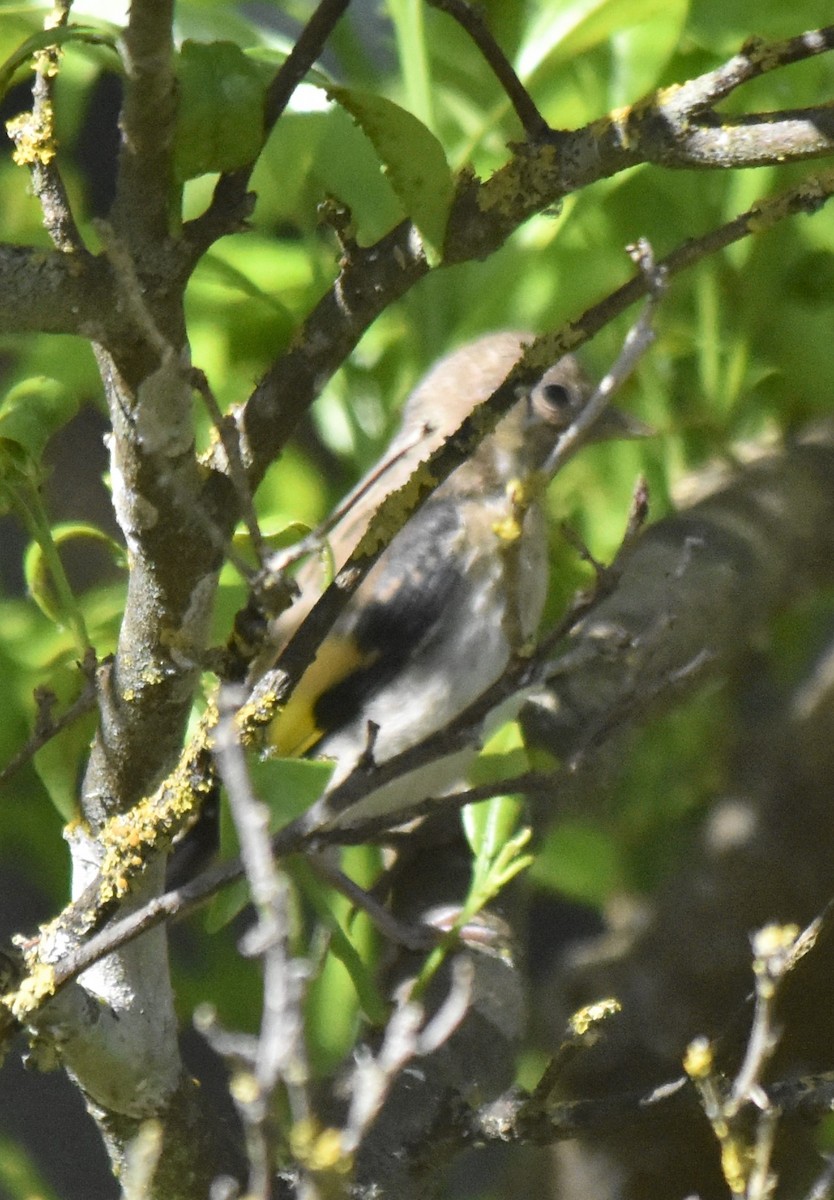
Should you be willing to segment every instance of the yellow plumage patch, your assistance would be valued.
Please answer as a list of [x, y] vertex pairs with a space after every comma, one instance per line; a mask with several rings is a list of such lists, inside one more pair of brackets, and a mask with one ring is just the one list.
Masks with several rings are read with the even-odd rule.
[[268, 732], [268, 742], [279, 757], [301, 757], [311, 749], [328, 731], [317, 726], [314, 707], [322, 696], [358, 669], [368, 664], [368, 656], [363, 654], [352, 639], [331, 636], [322, 645], [315, 659], [307, 669], [280, 715], [272, 722]]

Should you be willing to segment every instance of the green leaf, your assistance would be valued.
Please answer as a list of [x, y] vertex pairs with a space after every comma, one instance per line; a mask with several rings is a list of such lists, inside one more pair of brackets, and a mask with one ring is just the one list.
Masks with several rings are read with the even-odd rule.
[[632, 27], [646, 24], [667, 16], [671, 8], [683, 20], [688, 6], [681, 0], [578, 0], [569, 3], [542, 7], [538, 20], [534, 21], [525, 39], [525, 46], [519, 57], [518, 70], [525, 82], [544, 64], [548, 68], [566, 62], [623, 33]]
[[659, 5], [657, 11], [651, 12], [611, 38], [613, 61], [609, 91], [609, 103], [613, 106], [622, 106], [633, 102], [657, 86], [660, 74], [677, 46], [685, 23], [689, 7], [688, 0], [669, 0], [666, 4]]
[[[62, 603], [55, 590], [49, 560], [41, 543], [34, 541], [27, 547], [24, 558], [24, 576], [29, 593], [44, 615], [55, 623], [62, 624], [65, 620]], [[52, 544], [56, 547], [75, 539], [88, 539], [102, 544], [110, 553], [117, 566], [122, 567], [126, 566], [125, 550], [112, 538], [94, 525], [84, 522], [68, 522], [51, 527]]]
[[[0, 408], [0, 450], [4, 450], [14, 459], [38, 462], [50, 437], [67, 423], [77, 413], [78, 401], [56, 380], [41, 375], [23, 381], [14, 387], [6, 396]], [[0, 477], [4, 472], [4, 465], [0, 459]]]
[[177, 68], [180, 98], [174, 147], [174, 174], [179, 183], [206, 173], [231, 171], [248, 165], [257, 159], [264, 142], [264, 106], [267, 86], [272, 74], [270, 67], [249, 57], [234, 43], [221, 41], [208, 44], [186, 41], [181, 48]]
[[[468, 805], [462, 810], [461, 817], [465, 834], [478, 864], [485, 865], [492, 861], [516, 830], [523, 805], [512, 796], [500, 795], [479, 803]], [[529, 768], [529, 761], [518, 723], [513, 720], [500, 727], [491, 737], [469, 772], [469, 781], [476, 785], [500, 781], [522, 773]]]
[[[33, 759], [35, 769], [53, 804], [66, 823], [78, 817], [78, 798], [80, 777], [97, 725], [98, 711], [94, 708], [80, 716], [38, 750]], [[78, 698], [87, 682], [76, 664], [65, 663], [49, 676], [48, 685], [57, 698], [56, 715], [67, 710]]]
[[88, 26], [68, 25], [63, 27], [40, 30], [25, 39], [0, 66], [0, 97], [6, 92], [16, 71], [36, 53], [53, 46], [60, 46], [72, 41], [79, 41], [116, 48], [116, 39]]
[[334, 893], [323, 885], [302, 858], [296, 858], [287, 864], [288, 873], [297, 885], [329, 934], [329, 949], [346, 970], [354, 989], [356, 997], [363, 1012], [370, 1022], [379, 1026], [384, 1025], [390, 1014], [370, 969], [363, 959], [363, 948], [356, 945], [340, 921], [334, 908]]
[[329, 95], [347, 110], [372, 143], [383, 165], [383, 169], [406, 213], [420, 231], [430, 262], [438, 262], [441, 256], [449, 212], [454, 194], [454, 180], [442, 145], [426, 126], [411, 113], [383, 97], [373, 94], [340, 87], [329, 88]]
[[204, 920], [204, 928], [208, 934], [215, 934], [229, 924], [246, 906], [249, 901], [249, 889], [245, 879], [239, 879], [221, 890], [213, 898], [207, 909]]
[[516, 830], [523, 807], [520, 801], [510, 796], [496, 796], [482, 802], [466, 806], [462, 811], [462, 821], [467, 840], [478, 861], [488, 863], [494, 859]]
[[433, 111], [433, 95], [429, 48], [427, 44], [423, 0], [389, 0], [388, 7], [396, 38], [399, 60], [407, 99], [410, 108], [427, 127], [434, 128]]
[[[314, 531], [303, 521], [282, 521], [270, 516], [265, 521], [260, 522], [260, 531], [265, 547], [272, 551], [286, 550]], [[243, 552], [252, 551], [252, 537], [247, 528], [237, 528], [234, 533], [234, 549]]]
[[272, 815], [270, 826], [274, 833], [291, 819], [301, 814], [320, 797], [332, 775], [335, 765], [332, 761], [278, 757], [255, 760], [250, 763], [250, 775], [255, 792], [270, 808]]

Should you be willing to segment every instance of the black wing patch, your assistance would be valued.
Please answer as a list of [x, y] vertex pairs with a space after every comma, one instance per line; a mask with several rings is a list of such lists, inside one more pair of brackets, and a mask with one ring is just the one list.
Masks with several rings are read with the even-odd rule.
[[461, 520], [453, 499], [430, 501], [392, 542], [373, 581], [373, 599], [358, 607], [348, 628], [368, 664], [357, 669], [320, 696], [314, 706], [315, 725], [327, 735], [353, 722], [371, 696], [394, 679], [409, 659], [429, 644], [462, 578], [462, 565], [454, 547], [461, 533]]

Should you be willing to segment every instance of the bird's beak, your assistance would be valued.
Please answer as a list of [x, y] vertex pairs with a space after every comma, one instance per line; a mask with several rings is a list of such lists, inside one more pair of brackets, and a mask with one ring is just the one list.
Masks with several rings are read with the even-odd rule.
[[628, 440], [653, 436], [656, 432], [652, 427], [620, 409], [614, 406], [610, 406], [603, 413], [588, 433], [587, 442], [594, 442], [615, 439], [624, 439]]

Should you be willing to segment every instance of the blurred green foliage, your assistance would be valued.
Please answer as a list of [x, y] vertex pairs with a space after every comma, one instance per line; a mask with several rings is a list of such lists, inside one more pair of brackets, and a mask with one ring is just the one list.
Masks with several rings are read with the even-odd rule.
[[[505, 161], [507, 143], [521, 136], [514, 114], [487, 66], [462, 31], [445, 15], [402, 0], [390, 0], [381, 14], [342, 20], [314, 85], [305, 85], [266, 142], [252, 182], [258, 197], [250, 231], [223, 238], [199, 264], [187, 289], [187, 318], [193, 353], [224, 409], [241, 402], [336, 275], [339, 251], [317, 208], [329, 195], [350, 206], [360, 243], [372, 242], [412, 209], [414, 181], [381, 169], [369, 115], [395, 104], [426, 126], [422, 139], [455, 169], [469, 162], [482, 177]], [[455, 344], [486, 330], [504, 327], [544, 330], [577, 315], [631, 275], [624, 247], [642, 235], [661, 256], [799, 177], [803, 168], [786, 166], [732, 173], [635, 169], [592, 187], [530, 221], [491, 259], [435, 272], [378, 320], [314, 407], [311, 425], [269, 474], [257, 498], [260, 517], [270, 529], [316, 522], [375, 458], [393, 428], [402, 398], [428, 364]], [[636, 475], [642, 471], [650, 483], [653, 519], [665, 513], [680, 479], [711, 457], [731, 455], [735, 442], [787, 431], [831, 407], [834, 359], [829, 353], [834, 302], [834, 209], [744, 242], [674, 281], [658, 317], [658, 342], [622, 395], [622, 403], [658, 430], [651, 442], [590, 449], [554, 483], [551, 505], [604, 560], [619, 544]], [[485, 0], [481, 8], [552, 126], [581, 125], [659, 85], [685, 79], [716, 65], [750, 36], [783, 37], [828, 21], [831, 6], [818, 0], [791, 7], [780, 0], [528, 0]], [[673, 715], [646, 734], [616, 793], [580, 822], [574, 817], [555, 829], [534, 870], [536, 881], [602, 905], [616, 889], [652, 887], [672, 864], [679, 835], [720, 783], [720, 749], [726, 726], [714, 698]], [[61, 684], [74, 656], [73, 638], [20, 597], [0, 597], [0, 663], [4, 702], [0, 762], [7, 761], [24, 740], [33, 718], [33, 688]], [[280, 31], [269, 27], [270, 5], [254, 17], [221, 0], [182, 0], [177, 6], [178, 40], [231, 42], [221, 53], [245, 81], [244, 112], [249, 114], [266, 64], [284, 53], [311, 3], [282, 4]], [[77, 152], [97, 79], [120, 68], [112, 48], [68, 43], [57, 85], [59, 160], [87, 243], [98, 245]], [[27, 768], [0, 797], [0, 846], [30, 863], [53, 906], [60, 903], [65, 875], [58, 820], [35, 773]], [[2, 395], [37, 375], [57, 378], [74, 404], [103, 405], [90, 347], [80, 339], [0, 335]], [[256, 970], [236, 965], [229, 931], [184, 955], [183, 1009], [211, 994], [225, 1022], [252, 1027]], [[761, 79], [731, 98], [728, 109], [798, 107], [830, 96], [834, 67], [825, 56]], [[315, 987], [309, 1013], [324, 1064], [331, 1064], [349, 1042], [357, 1011], [342, 965], [329, 965]], [[190, 109], [180, 150], [185, 218], [206, 206], [215, 177], [197, 172], [229, 163], [227, 127], [221, 144], [196, 144], [208, 118]], [[0, 162], [0, 205], [5, 242], [48, 245], [25, 174], [6, 154]], [[125, 584], [91, 584], [76, 597], [99, 657], [113, 650]], [[42, 27], [42, 5], [18, 3], [0, 20], [0, 62]], [[588, 574], [564, 539], [553, 531], [554, 614]], [[613, 360], [633, 313], [603, 331], [583, 355], [598, 374]], [[218, 599], [216, 637], [221, 640], [244, 591], [229, 569]], [[61, 790], [81, 771], [88, 732], [66, 750]], [[110, 35], [117, 31], [79, 1], [74, 15]], [[346, 89], [342, 105], [330, 103], [320, 85], [325, 78]], [[206, 445], [211, 425], [195, 405], [197, 443]], [[203, 52], [191, 48], [183, 64], [190, 71]], [[364, 90], [377, 98], [362, 109], [354, 97]], [[443, 205], [427, 217], [436, 236]], [[320, 1014], [340, 1012], [338, 1030]]]

